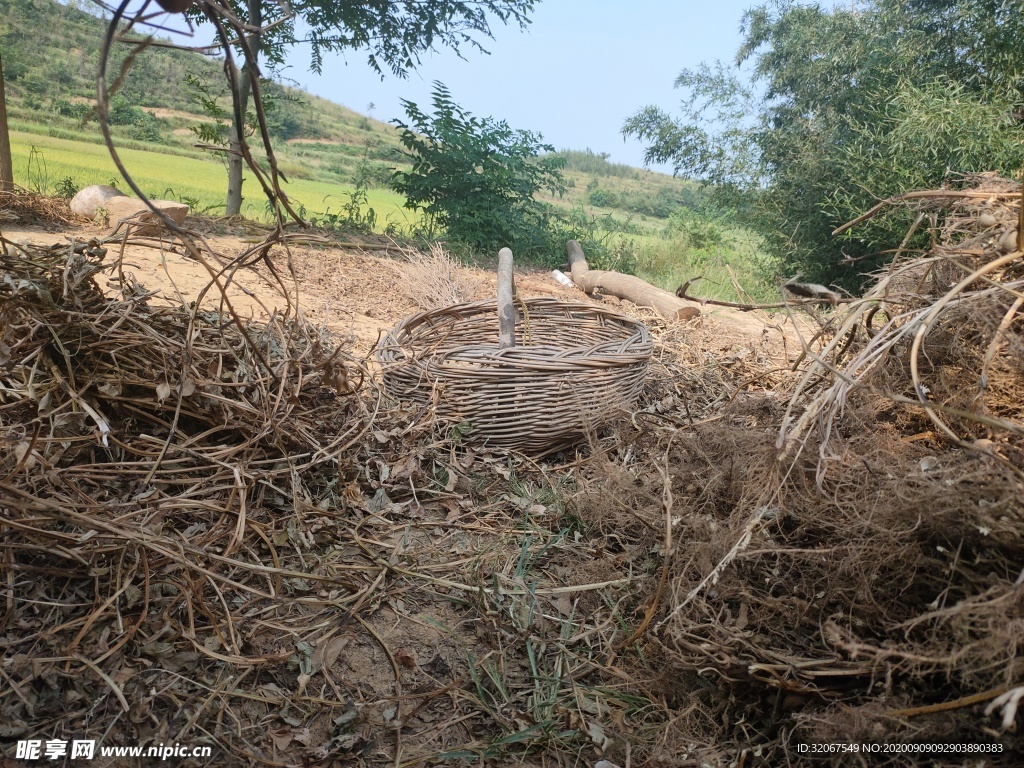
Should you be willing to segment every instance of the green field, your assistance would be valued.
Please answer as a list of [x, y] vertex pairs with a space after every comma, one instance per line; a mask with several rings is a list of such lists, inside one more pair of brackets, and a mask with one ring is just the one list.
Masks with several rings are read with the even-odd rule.
[[[15, 180], [21, 186], [46, 194], [56, 194], [61, 181], [69, 177], [77, 188], [93, 184], [110, 184], [113, 179], [121, 189], [127, 188], [104, 145], [37, 134], [14, 131], [11, 135]], [[226, 182], [225, 165], [218, 158], [202, 159], [134, 149], [120, 150], [121, 160], [140, 188], [152, 198], [190, 199], [198, 210], [215, 214], [223, 210]], [[353, 189], [353, 185], [306, 179], [294, 179], [285, 186], [285, 191], [296, 204], [303, 206], [308, 214], [336, 213]], [[403, 207], [404, 199], [392, 191], [371, 188], [367, 193], [369, 207], [374, 209], [381, 227], [392, 221], [401, 229], [412, 217]], [[266, 219], [266, 207], [259, 188], [248, 174], [244, 189], [247, 197], [242, 212], [249, 218]]]
[[[744, 229], [724, 226], [718, 228], [719, 239], [712, 243], [696, 243], [692, 236], [672, 231], [664, 219], [636, 216], [618, 209], [588, 207], [586, 215], [599, 218], [604, 215], [628, 222], [627, 231], [606, 231], [606, 242], [636, 255], [636, 273], [653, 283], [671, 291], [691, 277], [704, 276], [694, 293], [714, 298], [737, 299], [733, 278], [756, 299], [771, 298], [776, 292], [766, 281], [767, 267], [757, 239]], [[16, 184], [46, 194], [56, 194], [66, 178], [76, 187], [114, 182], [122, 189], [127, 188], [103, 144], [14, 130], [11, 135]], [[178, 155], [132, 148], [120, 151], [122, 161], [142, 190], [151, 197], [186, 200], [198, 211], [215, 215], [223, 210], [227, 170], [219, 159]], [[353, 184], [312, 179], [295, 179], [284, 186], [286, 192], [307, 215], [338, 213], [354, 189]], [[388, 189], [368, 189], [366, 207], [375, 210], [378, 232], [393, 224], [395, 230], [406, 231], [413, 222], [414, 215], [403, 207], [404, 198]], [[256, 220], [267, 220], [267, 210], [256, 185], [248, 178], [243, 215]], [[574, 203], [571, 199], [561, 201], [563, 206]]]

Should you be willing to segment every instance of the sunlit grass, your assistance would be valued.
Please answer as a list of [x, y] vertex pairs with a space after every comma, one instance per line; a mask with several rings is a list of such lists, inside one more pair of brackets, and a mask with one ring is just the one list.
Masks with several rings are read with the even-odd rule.
[[[721, 300], [745, 302], [752, 298], [760, 303], [777, 300], [778, 290], [772, 279], [770, 259], [763, 253], [759, 239], [742, 229], [727, 229], [724, 243], [708, 248], [692, 248], [683, 236], [641, 235], [635, 238], [637, 253], [637, 275], [655, 285], [673, 292], [685, 282], [698, 277], [703, 278], [688, 291], [693, 295]], [[747, 295], [742, 295], [735, 289], [734, 280]]]
[[[112, 179], [121, 190], [127, 189], [104, 145], [15, 131], [11, 133], [12, 154], [16, 184], [39, 192], [53, 194], [61, 180], [69, 177], [78, 188], [94, 184], [110, 184]], [[226, 184], [225, 164], [216, 159], [198, 159], [135, 149], [124, 149], [119, 153], [127, 169], [144, 193], [154, 198], [192, 199], [198, 212], [223, 213]], [[308, 215], [337, 213], [347, 201], [353, 185], [310, 179], [294, 179], [283, 187], [295, 206], [302, 206]], [[406, 227], [413, 218], [403, 207], [404, 198], [390, 190], [372, 189], [367, 191], [367, 205], [375, 210], [380, 230], [393, 220], [400, 229]], [[244, 189], [247, 197], [242, 210], [248, 218], [262, 219], [266, 218], [266, 206], [258, 186], [247, 173]]]
[[[756, 237], [741, 229], [726, 229], [722, 243], [709, 248], [693, 248], [682, 235], [666, 233], [663, 221], [627, 216], [637, 234], [613, 234], [631, 241], [635, 252], [637, 274], [657, 286], [673, 291], [681, 284], [697, 276], [704, 277], [692, 290], [697, 295], [726, 300], [747, 300], [734, 288], [734, 280], [756, 301], [772, 301], [777, 295], [767, 260]], [[48, 194], [54, 194], [62, 180], [70, 177], [75, 187], [115, 182], [120, 189], [127, 189], [104, 145], [14, 130], [11, 135], [15, 181], [21, 186]], [[216, 157], [198, 158], [127, 148], [120, 152], [123, 161], [142, 191], [154, 198], [187, 199], [198, 212], [223, 213], [226, 184], [225, 164]], [[317, 178], [296, 178], [294, 172], [284, 189], [298, 210], [307, 217], [341, 213], [350, 204], [351, 184], [323, 180], [323, 173]], [[409, 231], [416, 217], [403, 207], [404, 198], [391, 190], [369, 189], [362, 210], [374, 209], [378, 232], [390, 226], [400, 231]], [[259, 186], [247, 175], [243, 215], [261, 221], [269, 217]], [[283, 164], [288, 171], [303, 159], [296, 154]], [[591, 209], [594, 215], [609, 213], [623, 219], [622, 211]], [[566, 199], [558, 207], [567, 212], [571, 204]]]

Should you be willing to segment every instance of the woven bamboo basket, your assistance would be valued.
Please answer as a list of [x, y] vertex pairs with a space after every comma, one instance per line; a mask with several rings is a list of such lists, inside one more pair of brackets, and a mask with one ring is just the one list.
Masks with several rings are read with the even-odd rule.
[[439, 417], [465, 426], [467, 436], [475, 441], [536, 454], [567, 446], [604, 421], [619, 408], [631, 406], [639, 394], [653, 349], [650, 333], [642, 323], [599, 307], [547, 298], [526, 299], [527, 314], [516, 301], [515, 347], [498, 348], [499, 322], [496, 300], [455, 305], [410, 316], [384, 337], [375, 352], [382, 367], [385, 388], [392, 396], [424, 404], [435, 401]]

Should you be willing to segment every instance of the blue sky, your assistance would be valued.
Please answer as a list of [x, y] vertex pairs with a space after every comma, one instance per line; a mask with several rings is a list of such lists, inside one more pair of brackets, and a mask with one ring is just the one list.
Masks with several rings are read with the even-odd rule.
[[740, 22], [745, 10], [758, 4], [757, 0], [725, 0], [698, 3], [661, 0], [542, 0], [536, 7], [528, 28], [494, 26], [494, 40], [483, 41], [491, 55], [480, 54], [468, 47], [463, 50], [464, 60], [447, 51], [425, 56], [420, 67], [404, 80], [389, 75], [382, 81], [365, 63], [365, 55], [358, 51], [327, 57], [322, 75], [310, 74], [308, 50], [294, 48], [285, 74], [307, 90], [365, 114], [368, 103], [374, 103], [373, 117], [384, 121], [404, 116], [399, 100], [405, 98], [427, 108], [433, 80], [445, 82], [458, 104], [475, 115], [504, 119], [514, 128], [538, 131], [557, 148], [590, 149], [611, 154], [611, 161], [642, 166], [644, 146], [634, 139], [623, 140], [620, 131], [624, 119], [650, 103], [673, 111], [680, 99], [672, 84], [680, 71], [717, 58], [731, 62], [740, 43]]

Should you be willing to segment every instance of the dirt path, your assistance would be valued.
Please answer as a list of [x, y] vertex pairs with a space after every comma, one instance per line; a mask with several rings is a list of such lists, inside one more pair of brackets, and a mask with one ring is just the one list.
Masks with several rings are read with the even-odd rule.
[[[242, 317], [263, 318], [273, 311], [283, 311], [297, 294], [300, 308], [308, 319], [352, 338], [355, 351], [366, 355], [381, 335], [409, 315], [420, 310], [401, 290], [401, 250], [381, 251], [377, 242], [368, 244], [374, 249], [299, 246], [291, 248], [291, 263], [297, 280], [291, 280], [288, 255], [282, 248], [272, 252], [272, 262], [281, 278], [280, 285], [266, 265], [236, 271], [225, 294]], [[218, 290], [207, 290], [211, 275], [201, 264], [185, 254], [180, 245], [170, 239], [162, 246], [129, 245], [124, 249], [123, 270], [160, 300], [192, 302], [203, 293], [203, 307], [217, 309], [223, 300]], [[781, 315], [770, 316], [762, 312], [741, 312], [727, 308], [703, 307], [702, 336], [715, 336], [723, 349], [751, 343], [780, 342], [784, 336], [790, 346], [799, 342], [795, 327]], [[638, 317], [658, 321], [649, 311], [609, 296], [599, 301], [557, 283], [546, 269], [517, 265], [517, 287], [524, 297], [552, 296], [568, 300], [599, 303]], [[66, 226], [55, 232], [52, 227], [7, 226], [2, 232], [10, 240], [49, 245], [71, 240], [103, 239], [111, 230], [91, 225]], [[230, 232], [209, 222], [202, 222], [206, 244], [226, 262], [252, 247], [254, 238], [240, 230]], [[465, 275], [473, 288], [473, 300], [488, 299], [496, 294], [495, 274], [476, 267], [465, 267]], [[117, 244], [110, 244], [107, 260], [113, 266], [119, 253]], [[113, 270], [101, 279], [110, 291]], [[806, 334], [812, 325], [808, 321], [801, 330]]]

